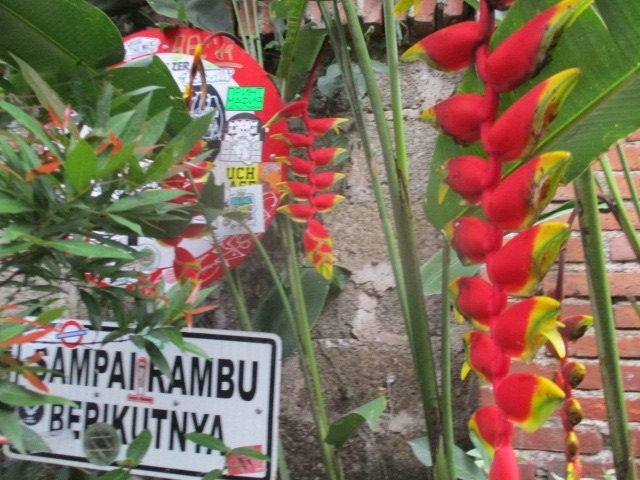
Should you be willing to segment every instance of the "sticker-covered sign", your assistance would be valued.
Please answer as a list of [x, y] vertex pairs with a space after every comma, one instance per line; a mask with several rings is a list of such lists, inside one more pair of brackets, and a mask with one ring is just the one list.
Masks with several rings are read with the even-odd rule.
[[[39, 363], [45, 370], [39, 375], [52, 394], [75, 401], [75, 406], [57, 404], [19, 408], [18, 413], [24, 425], [37, 432], [52, 451], [22, 455], [5, 446], [6, 455], [16, 458], [88, 468], [113, 469], [117, 462], [125, 459], [128, 445], [145, 428], [152, 434], [151, 445], [136, 473], [170, 479], [199, 479], [213, 469], [225, 470], [224, 479], [251, 478], [269, 480], [276, 479], [276, 468], [281, 346], [279, 337], [270, 334], [198, 329], [183, 332], [184, 338], [210, 354], [210, 359], [179, 351], [174, 345], [165, 345], [162, 349], [172, 373], [172, 380], [164, 376], [145, 354], [126, 338], [102, 345], [102, 340], [115, 326], [105, 325], [101, 332], [90, 331], [84, 321], [63, 320], [55, 331], [35, 342], [14, 347], [16, 358], [24, 358], [36, 353], [43, 354]], [[207, 449], [187, 440], [185, 434], [194, 432], [209, 434], [221, 439], [228, 448], [250, 448], [270, 457], [270, 462], [232, 455], [225, 457], [219, 452]], [[29, 384], [17, 377], [28, 389]]]
[[[281, 163], [273, 159], [288, 154], [288, 146], [283, 142], [269, 138], [285, 129], [285, 125], [264, 126], [283, 106], [279, 93], [269, 76], [255, 60], [231, 39], [223, 34], [214, 34], [191, 28], [170, 28], [162, 30], [151, 29], [133, 34], [124, 39], [126, 63], [151, 55], [156, 55], [166, 64], [180, 88], [184, 91], [192, 80], [192, 92], [189, 101], [192, 118], [214, 112], [211, 124], [203, 139], [212, 154], [213, 167], [210, 173], [214, 175], [215, 182], [225, 186], [225, 207], [227, 211], [243, 213], [244, 224], [259, 236], [267, 229], [275, 214], [279, 198], [275, 185], [287, 177]], [[223, 256], [230, 268], [236, 266], [249, 252], [253, 246], [251, 238], [244, 227], [232, 220], [220, 217], [213, 226]], [[203, 284], [211, 283], [222, 276], [224, 270], [220, 258], [211, 238], [206, 232], [193, 237], [186, 235], [178, 243], [195, 257], [202, 267], [199, 277]], [[148, 268], [144, 272], [161, 279], [169, 286], [176, 281], [173, 267], [175, 238], [169, 246], [151, 239], [137, 239], [137, 244], [154, 256], [147, 259]], [[191, 79], [191, 74], [196, 48], [202, 48], [203, 71]], [[204, 219], [195, 219], [196, 224]]]

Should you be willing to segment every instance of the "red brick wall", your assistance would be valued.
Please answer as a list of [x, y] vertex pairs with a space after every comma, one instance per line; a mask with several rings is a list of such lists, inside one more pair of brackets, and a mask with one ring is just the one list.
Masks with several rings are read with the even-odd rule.
[[[608, 263], [608, 277], [614, 302], [614, 309], [624, 385], [627, 396], [628, 413], [633, 442], [640, 446], [640, 317], [631, 304], [640, 294], [640, 267], [613, 214], [603, 213], [601, 217], [606, 256]], [[583, 407], [584, 421], [576, 428], [580, 441], [584, 477], [601, 479], [606, 469], [612, 468], [612, 457], [608, 442], [607, 414], [604, 401], [594, 333], [592, 328], [585, 336], [569, 349], [569, 355], [585, 363], [587, 367], [587, 375], [574, 394]], [[519, 450], [522, 479], [547, 478], [546, 471], [551, 471], [563, 477], [564, 467], [564, 434], [559, 418], [556, 414], [544, 427], [532, 434], [518, 431], [514, 444]], [[584, 265], [584, 256], [576, 220], [573, 234], [565, 249], [566, 268], [564, 287], [565, 297], [563, 311], [564, 315], [590, 312], [587, 281]], [[640, 188], [640, 132], [625, 140], [623, 147], [630, 165], [635, 170], [633, 178], [636, 188]], [[539, 355], [534, 367], [515, 364], [514, 369], [519, 370], [532, 369], [536, 373], [551, 376], [557, 364], [550, 356]], [[629, 189], [623, 176], [618, 154], [614, 149], [608, 154], [617, 181], [626, 202], [630, 199]], [[559, 189], [556, 199], [558, 203], [573, 198], [573, 189], [570, 184]], [[556, 273], [552, 271], [542, 284], [546, 293], [552, 293], [555, 287]], [[482, 403], [492, 403], [490, 390], [482, 388], [480, 394]], [[640, 222], [633, 208], [627, 204], [627, 211], [638, 229]], [[599, 163], [593, 164], [597, 175], [605, 185]]]
[[[422, 0], [419, 8], [410, 10], [407, 15], [403, 15], [399, 18], [411, 31], [417, 37], [423, 36], [433, 31], [436, 8], [436, 0]], [[364, 25], [371, 25], [381, 27], [383, 21], [382, 4], [381, 0], [356, 0], [358, 11]], [[463, 14], [464, 0], [446, 0], [443, 5], [442, 16], [445, 23], [458, 19]], [[259, 13], [261, 29], [263, 34], [273, 33], [273, 27], [270, 20], [269, 7], [271, 0], [259, 3]], [[307, 22], [312, 22], [321, 27], [323, 24], [320, 12], [316, 2], [309, 2], [305, 16]], [[244, 18], [244, 13], [241, 13], [240, 18]]]

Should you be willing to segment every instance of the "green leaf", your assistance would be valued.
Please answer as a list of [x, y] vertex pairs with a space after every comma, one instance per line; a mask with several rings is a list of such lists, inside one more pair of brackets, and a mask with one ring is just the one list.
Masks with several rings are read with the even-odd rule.
[[183, 350], [185, 351], [201, 357], [203, 358], [210, 359], [211, 355], [197, 345], [190, 342], [189, 342], [184, 341], [182, 345]]
[[5, 198], [0, 198], [0, 214], [12, 214], [23, 213], [33, 211], [33, 208], [30, 207], [18, 200]]
[[106, 209], [107, 212], [112, 213], [138, 209], [138, 208], [146, 206], [155, 205], [166, 202], [185, 194], [185, 192], [181, 190], [158, 190], [147, 190], [139, 192], [132, 196], [121, 197], [108, 207]]
[[408, 442], [416, 458], [425, 466], [430, 467], [433, 465], [429, 441], [427, 437], [421, 437], [416, 439], [411, 440]]
[[68, 310], [69, 306], [61, 306], [46, 310], [37, 316], [36, 322], [40, 324], [48, 324], [52, 322], [61, 318], [64, 313]]
[[224, 204], [225, 189], [224, 185], [217, 185], [215, 182], [214, 175], [209, 175], [201, 191], [200, 200], [203, 205], [207, 208], [221, 211], [224, 210], [225, 202]]
[[135, 466], [139, 465], [146, 454], [151, 444], [152, 437], [151, 433], [148, 429], [144, 429], [128, 446], [126, 455], [127, 459], [131, 459], [135, 464]]
[[[298, 94], [303, 94], [303, 90], [307, 83], [309, 78], [309, 74], [325, 42], [327, 34], [325, 29], [309, 28], [301, 28], [298, 35], [298, 40], [293, 47], [291, 63], [288, 69], [285, 81], [285, 100], [291, 100]], [[289, 34], [289, 28], [287, 34], [287, 39]]]
[[202, 480], [217, 480], [222, 478], [223, 472], [223, 471], [219, 469], [216, 469], [209, 472], [203, 477], [202, 476]]
[[135, 235], [142, 236], [144, 235], [141, 228], [139, 224], [133, 222], [121, 216], [113, 214], [109, 214], [109, 219], [116, 223], [121, 225], [132, 231]]
[[271, 457], [251, 448], [243, 447], [239, 447], [231, 450], [229, 453], [238, 455], [240, 456], [252, 458], [263, 461], [269, 461]]
[[[442, 287], [442, 262], [443, 250], [439, 249], [420, 269], [424, 294], [429, 295], [440, 294]], [[467, 266], [463, 265], [457, 256], [453, 255], [450, 262], [450, 277], [454, 278], [462, 276], [471, 276], [478, 272], [481, 266], [477, 265], [471, 265]]]
[[276, 75], [279, 78], [287, 80], [290, 76], [294, 60], [294, 54], [303, 22], [303, 18], [306, 8], [308, 0], [279, 0], [271, 3], [271, 13], [278, 18], [286, 18], [287, 24], [287, 30], [285, 40], [281, 48], [281, 56]]
[[73, 192], [82, 193], [91, 186], [91, 181], [95, 179], [96, 174], [98, 167], [98, 158], [92, 147], [86, 140], [79, 139], [68, 152], [66, 161], [64, 167], [66, 184], [71, 187]]
[[6, 111], [18, 122], [35, 136], [55, 157], [59, 159], [62, 157], [58, 149], [51, 140], [40, 124], [32, 117], [18, 107], [5, 101], [0, 101], [0, 108]]
[[9, 62], [14, 63], [8, 52], [13, 53], [31, 65], [39, 72], [62, 71], [84, 64], [94, 68], [106, 67], [120, 61], [124, 55], [124, 48], [117, 28], [104, 13], [84, 1], [72, 0], [49, 0], [39, 3], [36, 9], [32, 3], [21, 0], [0, 0], [0, 57]]
[[224, 2], [201, 0], [148, 0], [149, 5], [157, 12], [165, 16], [182, 20], [186, 20], [203, 29], [211, 32], [222, 31], [231, 33], [235, 33], [233, 26], [233, 21]]
[[[282, 299], [277, 289], [273, 286], [263, 298], [251, 320], [256, 330], [274, 333], [280, 336], [282, 340], [283, 359], [292, 354], [298, 345], [295, 333], [292, 329], [283, 304]], [[314, 268], [302, 267], [300, 273], [301, 282], [307, 309], [310, 328], [315, 324], [326, 302], [330, 284]]]
[[481, 480], [486, 478], [485, 472], [475, 463], [474, 459], [458, 446], [454, 445], [454, 462], [456, 470], [456, 478], [463, 480]]
[[135, 109], [137, 104], [135, 100], [128, 96], [127, 92], [131, 92], [139, 89], [148, 87], [151, 83], [157, 88], [153, 91], [148, 114], [153, 116], [169, 108], [171, 113], [167, 126], [167, 133], [174, 136], [187, 125], [191, 120], [180, 90], [168, 68], [161, 59], [156, 56], [151, 56], [111, 69], [108, 74], [109, 78], [117, 90], [124, 92], [126, 101], [122, 103], [117, 111], [122, 112]]
[[50, 452], [48, 445], [32, 430], [24, 426], [16, 413], [8, 410], [0, 409], [0, 435], [7, 437], [10, 441], [12, 446], [17, 449], [20, 453], [24, 454], [28, 452]]
[[172, 378], [171, 368], [168, 363], [161, 351], [152, 341], [145, 339], [144, 342], [144, 349], [148, 354], [153, 365], [159, 369], [168, 379]]
[[57, 396], [34, 392], [12, 382], [5, 380], [0, 380], [0, 397], [3, 403], [14, 406], [34, 406], [48, 404], [57, 404], [74, 406], [76, 408], [78, 407], [73, 401]]
[[326, 437], [325, 442], [339, 449], [355, 432], [366, 421], [371, 428], [373, 428], [386, 408], [386, 398], [382, 396], [370, 402], [355, 409], [331, 423]]
[[43, 246], [49, 247], [56, 250], [74, 255], [83, 257], [104, 258], [115, 258], [133, 260], [134, 258], [131, 254], [118, 248], [106, 245], [94, 244], [80, 240], [55, 240], [42, 242]]
[[200, 141], [207, 131], [211, 123], [214, 112], [213, 111], [194, 119], [188, 124], [176, 135], [169, 142], [156, 156], [153, 162], [147, 170], [146, 174], [149, 181], [157, 180], [166, 175], [170, 167], [182, 160], [186, 154], [192, 150], [196, 143]]
[[217, 451], [222, 452], [226, 454], [229, 450], [222, 440], [211, 435], [203, 433], [197, 432], [192, 432], [185, 435], [186, 439], [208, 449]]

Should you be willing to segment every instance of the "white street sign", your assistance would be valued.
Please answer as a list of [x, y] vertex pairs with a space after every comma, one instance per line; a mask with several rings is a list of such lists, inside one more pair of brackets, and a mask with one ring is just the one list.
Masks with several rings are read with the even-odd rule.
[[123, 460], [129, 443], [146, 427], [152, 434], [151, 447], [134, 473], [172, 479], [195, 479], [212, 470], [225, 468], [225, 457], [217, 451], [211, 451], [185, 439], [185, 433], [202, 432], [220, 438], [229, 448], [250, 447], [272, 458], [269, 463], [245, 457], [228, 459], [224, 479], [252, 478], [270, 480], [276, 479], [276, 467], [281, 351], [280, 338], [271, 334], [199, 329], [182, 332], [185, 339], [203, 349], [211, 358], [205, 358], [183, 352], [168, 343], [161, 349], [172, 371], [172, 382], [149, 361], [146, 354], [127, 339], [102, 345], [101, 340], [116, 327], [107, 324], [101, 332], [90, 331], [87, 323], [74, 320], [62, 320], [57, 333], [52, 333], [38, 341], [15, 349], [14, 353], [22, 360], [39, 351], [44, 354], [41, 364], [50, 371], [41, 376], [52, 394], [76, 401], [77, 407], [57, 405], [18, 409], [24, 424], [38, 433], [51, 448], [51, 452], [21, 455], [5, 446], [5, 452], [9, 457], [89, 468], [112, 469], [116, 464], [101, 467], [88, 462], [83, 446], [84, 432], [92, 425], [104, 423], [114, 427], [121, 444], [116, 461]]

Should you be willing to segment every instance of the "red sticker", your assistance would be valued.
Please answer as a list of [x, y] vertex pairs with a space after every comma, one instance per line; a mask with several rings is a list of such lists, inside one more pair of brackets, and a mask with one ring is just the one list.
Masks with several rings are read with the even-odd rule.
[[[266, 71], [246, 52], [231, 39], [223, 34], [215, 34], [191, 28], [171, 28], [163, 30], [149, 29], [125, 37], [125, 63], [151, 55], [156, 55], [166, 64], [182, 91], [189, 85], [195, 50], [202, 47], [203, 68], [193, 80], [190, 102], [191, 115], [196, 118], [214, 110], [213, 120], [203, 140], [213, 153], [209, 160], [213, 162], [213, 166], [198, 172], [198, 166], [190, 167], [191, 175], [203, 184], [208, 175], [214, 175], [215, 183], [225, 185], [225, 210], [243, 213], [244, 221], [258, 237], [265, 232], [275, 215], [279, 200], [276, 184], [286, 179], [286, 173], [281, 163], [276, 161], [275, 157], [288, 155], [288, 148], [284, 141], [270, 139], [271, 135], [285, 131], [287, 125], [264, 126], [283, 106], [279, 93]], [[204, 226], [204, 220], [196, 218], [191, 226], [180, 237], [161, 242], [148, 238], [137, 238], [137, 246], [148, 253], [145, 261], [136, 265], [135, 269], [163, 280], [167, 288], [177, 281], [174, 268], [175, 246], [187, 250], [195, 260], [198, 267], [197, 278], [204, 286], [220, 278], [224, 272], [222, 263], [208, 231]], [[220, 218], [213, 224], [222, 254], [230, 269], [240, 263], [253, 247], [251, 238], [242, 225], [230, 219]], [[181, 181], [180, 177], [171, 180], [177, 183]]]
[[[227, 456], [226, 471], [229, 475], [238, 475], [262, 472], [266, 470], [266, 465], [264, 461], [249, 457], [240, 455], [233, 453], [231, 453]], [[262, 449], [262, 445], [253, 445], [245, 447], [245, 448], [254, 450], [261, 453]]]

